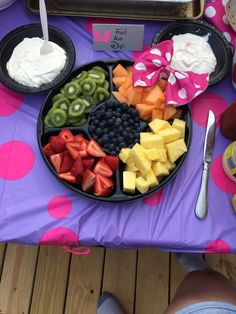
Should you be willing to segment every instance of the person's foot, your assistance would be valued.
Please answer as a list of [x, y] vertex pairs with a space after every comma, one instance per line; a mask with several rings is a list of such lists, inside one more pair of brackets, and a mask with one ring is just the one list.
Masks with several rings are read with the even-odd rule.
[[178, 261], [185, 270], [189, 272], [196, 270], [204, 271], [211, 270], [211, 269], [208, 264], [207, 264], [203, 258], [203, 254], [191, 253], [177, 253], [175, 254]]
[[107, 292], [104, 292], [99, 298], [97, 304], [97, 314], [125, 314], [121, 306], [115, 297], [111, 294]]

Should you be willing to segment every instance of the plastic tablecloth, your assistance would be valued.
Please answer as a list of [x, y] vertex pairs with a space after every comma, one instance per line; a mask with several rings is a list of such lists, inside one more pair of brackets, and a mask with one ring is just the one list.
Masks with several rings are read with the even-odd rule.
[[[134, 249], [148, 247], [155, 247], [172, 251], [203, 252], [236, 252], [236, 216], [231, 205], [231, 199], [236, 190], [236, 184], [230, 181], [223, 173], [221, 162], [222, 155], [229, 142], [220, 133], [219, 116], [236, 97], [236, 92], [232, 89], [230, 75], [217, 85], [209, 89], [190, 104], [193, 123], [193, 134], [191, 146], [186, 159], [178, 175], [162, 190], [144, 199], [128, 203], [112, 204], [89, 200], [73, 193], [56, 179], [48, 170], [39, 152], [36, 135], [36, 127], [39, 110], [47, 95], [25, 95], [17, 94], [0, 85], [0, 241], [30, 244], [80, 245], [93, 246], [101, 245], [107, 247]], [[93, 50], [91, 30], [93, 21], [121, 23], [120, 19], [106, 20], [72, 17], [50, 16], [49, 23], [62, 29], [72, 38], [77, 52], [75, 67], [91, 61], [107, 58], [136, 58], [139, 52], [119, 52], [103, 51], [97, 52]], [[209, 212], [206, 220], [200, 221], [195, 216], [194, 211], [201, 181], [203, 146], [208, 109], [213, 110], [217, 118], [216, 140], [209, 182]], [[24, 24], [39, 22], [39, 16], [27, 11], [26, 1], [18, 0], [14, 5], [0, 12], [0, 39], [13, 29]], [[149, 47], [153, 36], [164, 23], [147, 21], [122, 20], [122, 23], [136, 23], [145, 25], [145, 48]]]

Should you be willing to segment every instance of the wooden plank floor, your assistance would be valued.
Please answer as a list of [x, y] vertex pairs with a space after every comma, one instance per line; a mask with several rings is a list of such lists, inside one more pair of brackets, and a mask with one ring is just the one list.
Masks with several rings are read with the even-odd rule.
[[[173, 254], [153, 249], [147, 249], [138, 251], [97, 248], [93, 248], [89, 256], [76, 256], [63, 251], [62, 247], [34, 247], [11, 244], [0, 244], [0, 314], [96, 314], [96, 302], [102, 291], [108, 291], [115, 295], [122, 304], [127, 314], [162, 314], [174, 295], [179, 284], [183, 279], [186, 273], [178, 264]], [[236, 255], [207, 255], [207, 260], [212, 267], [225, 275], [230, 279], [236, 281]]]

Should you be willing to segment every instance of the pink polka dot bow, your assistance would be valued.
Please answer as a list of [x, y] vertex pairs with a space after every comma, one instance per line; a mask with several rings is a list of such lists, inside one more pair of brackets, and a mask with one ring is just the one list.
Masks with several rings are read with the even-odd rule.
[[165, 91], [165, 96], [166, 104], [171, 104], [178, 106], [189, 103], [191, 100], [205, 91], [208, 85], [209, 75], [205, 73], [203, 74], [197, 74], [193, 72], [186, 72], [175, 70], [170, 67], [171, 60], [173, 53], [173, 40], [167, 40], [160, 43], [141, 54], [139, 58], [136, 61], [133, 68], [133, 83], [134, 87], [141, 86], [151, 86], [156, 83], [159, 79], [163, 78], [167, 79], [167, 83]]

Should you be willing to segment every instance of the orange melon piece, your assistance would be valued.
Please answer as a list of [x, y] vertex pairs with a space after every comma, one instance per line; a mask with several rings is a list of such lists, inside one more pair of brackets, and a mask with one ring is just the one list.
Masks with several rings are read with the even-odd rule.
[[182, 117], [182, 109], [178, 108], [176, 108], [177, 111], [176, 112], [172, 117], [172, 119], [181, 119]]
[[119, 87], [125, 82], [127, 77], [113, 77], [112, 81], [113, 81], [114, 84], [118, 87]]
[[133, 105], [135, 105], [139, 103], [141, 103], [142, 96], [143, 90], [143, 88], [141, 87], [135, 87], [135, 88], [131, 86], [127, 89], [127, 94], [128, 102]]
[[119, 64], [113, 69], [112, 74], [113, 72], [113, 76], [117, 77], [121, 77], [123, 76], [127, 77], [129, 73], [128, 72], [121, 64]]
[[131, 72], [132, 73], [133, 66], [129, 66], [127, 67], [126, 68], [127, 72], [130, 73]]
[[112, 93], [115, 98], [120, 102], [123, 103], [127, 103], [127, 99], [120, 93], [116, 91], [113, 91]]
[[177, 111], [177, 109], [172, 105], [166, 105], [164, 111], [163, 115], [163, 119], [166, 120], [172, 119], [172, 118]]
[[143, 99], [144, 103], [148, 103], [147, 104], [159, 106], [160, 105], [164, 102], [165, 98], [164, 94], [161, 88], [157, 85], [155, 85], [146, 97]]
[[160, 79], [157, 83], [157, 84], [162, 90], [164, 93], [167, 84], [167, 80], [163, 79]]
[[126, 79], [124, 83], [118, 88], [119, 92], [125, 96], [127, 95], [127, 89], [132, 85], [132, 81], [130, 77], [126, 77]]
[[152, 120], [157, 119], [161, 119], [162, 121], [163, 117], [163, 111], [158, 109], [153, 109], [152, 112]]
[[152, 90], [154, 86], [149, 86], [151, 87], [143, 87], [142, 104], [144, 101], [144, 100], [151, 91]]
[[147, 121], [151, 121], [152, 117], [152, 110], [155, 109], [155, 106], [152, 105], [139, 103], [139, 104], [136, 105], [136, 109], [138, 110], [140, 118]]

